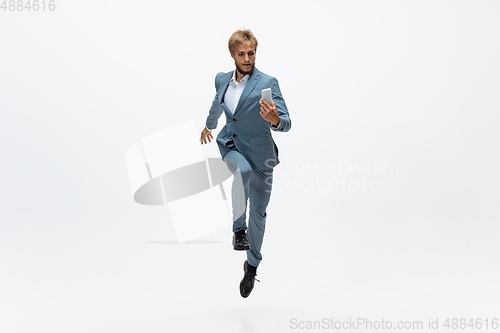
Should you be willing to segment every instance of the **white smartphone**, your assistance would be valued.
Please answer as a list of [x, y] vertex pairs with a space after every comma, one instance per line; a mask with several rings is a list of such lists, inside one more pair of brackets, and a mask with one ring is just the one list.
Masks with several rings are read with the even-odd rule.
[[261, 91], [262, 99], [263, 99], [272, 106], [272, 92], [271, 88], [266, 88]]

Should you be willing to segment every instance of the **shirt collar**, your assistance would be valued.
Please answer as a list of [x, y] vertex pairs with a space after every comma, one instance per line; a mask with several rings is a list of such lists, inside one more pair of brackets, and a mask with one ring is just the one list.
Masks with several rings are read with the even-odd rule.
[[[247, 74], [240, 80], [240, 84], [247, 81], [249, 77], [249, 74]], [[237, 83], [236, 78], [236, 70], [233, 71], [233, 76], [230, 82], [233, 81], [235, 83]]]

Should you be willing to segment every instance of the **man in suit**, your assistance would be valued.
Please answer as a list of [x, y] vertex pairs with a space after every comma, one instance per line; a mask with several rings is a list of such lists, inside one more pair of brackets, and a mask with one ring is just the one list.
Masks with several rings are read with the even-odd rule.
[[[235, 250], [245, 250], [248, 258], [244, 263], [244, 277], [240, 284], [240, 295], [247, 298], [253, 288], [257, 269], [262, 258], [261, 249], [267, 216], [266, 211], [270, 198], [273, 176], [273, 168], [279, 163], [277, 147], [271, 135], [271, 131], [286, 132], [291, 128], [291, 122], [286, 105], [281, 93], [277, 80], [254, 67], [258, 42], [250, 30], [238, 30], [230, 37], [228, 45], [231, 56], [235, 60], [236, 70], [226, 73], [218, 73], [215, 79], [216, 94], [200, 138], [201, 144], [209, 142], [213, 139], [211, 131], [217, 127], [218, 120], [223, 112], [226, 116], [226, 124], [220, 132], [216, 140], [223, 160], [234, 175], [231, 192], [233, 213], [233, 246]], [[261, 99], [261, 89], [272, 88], [272, 105]], [[248, 228], [246, 222], [246, 214], [247, 200], [250, 200]]]

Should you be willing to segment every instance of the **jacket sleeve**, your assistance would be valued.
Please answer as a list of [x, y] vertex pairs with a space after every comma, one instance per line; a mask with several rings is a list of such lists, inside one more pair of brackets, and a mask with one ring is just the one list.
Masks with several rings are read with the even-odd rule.
[[[212, 105], [209, 111], [209, 114], [206, 121], [206, 126], [208, 130], [212, 130], [217, 128], [217, 126], [218, 120], [223, 112], [223, 109], [219, 102], [219, 99], [217, 93], [216, 94], [213, 100]], [[216, 76], [215, 83], [216, 93], [218, 90], [218, 78], [220, 73]]]
[[271, 129], [282, 132], [286, 132], [290, 130], [291, 126], [291, 121], [285, 101], [282, 96], [277, 79], [276, 78], [272, 78], [270, 86], [272, 90], [272, 100], [275, 102], [279, 117], [280, 117], [280, 121], [277, 127], [271, 125]]

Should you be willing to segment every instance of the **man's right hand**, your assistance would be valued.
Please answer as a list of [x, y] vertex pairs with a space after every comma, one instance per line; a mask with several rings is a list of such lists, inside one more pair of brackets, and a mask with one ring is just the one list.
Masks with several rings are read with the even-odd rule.
[[202, 145], [205, 144], [207, 144], [207, 138], [210, 143], [212, 138], [213, 139], [212, 132], [205, 127], [202, 132], [201, 134], [200, 141]]

